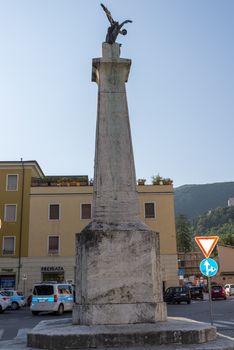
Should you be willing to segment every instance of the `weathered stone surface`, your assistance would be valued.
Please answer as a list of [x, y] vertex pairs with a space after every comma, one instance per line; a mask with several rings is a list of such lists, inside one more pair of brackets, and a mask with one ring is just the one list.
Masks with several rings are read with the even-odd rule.
[[136, 183], [135, 171], [125, 83], [127, 81], [132, 60], [120, 58], [120, 45], [116, 43], [112, 45], [103, 42], [103, 57], [93, 60], [92, 80], [98, 84], [98, 103], [95, 156], [92, 221], [76, 238], [76, 304], [73, 310], [73, 324], [85, 325], [104, 324], [152, 323], [166, 320], [166, 307], [162, 297], [162, 289], [160, 265], [159, 239], [158, 234], [151, 231], [140, 219], [140, 213]]
[[166, 307], [163, 301], [160, 271], [159, 246], [159, 237], [157, 233], [150, 231], [118, 231], [114, 230], [108, 231], [94, 231], [86, 229], [76, 236], [77, 243], [76, 264], [79, 268], [77, 271], [76, 280], [78, 281], [76, 293], [76, 304], [73, 310], [73, 324], [110, 324], [133, 323], [145, 323], [166, 320]]
[[100, 223], [106, 225], [114, 225], [118, 227], [127, 229], [129, 225], [134, 226], [139, 229], [146, 229], [146, 227], [140, 220], [140, 214], [137, 191], [136, 190], [136, 179], [129, 119], [125, 83], [128, 78], [131, 60], [125, 59], [119, 57], [120, 47], [117, 43], [110, 45], [104, 42], [103, 47], [103, 58], [93, 59], [93, 71], [92, 78], [98, 85], [98, 105], [96, 135], [93, 199], [93, 213], [92, 228], [97, 230]]
[[169, 318], [168, 322], [160, 322], [152, 324], [132, 324], [124, 325], [72, 326], [71, 321], [67, 319], [52, 321], [41, 321], [28, 335], [28, 346], [43, 348], [54, 350], [67, 349], [71, 348], [75, 349], [99, 347], [114, 347], [145, 346], [153, 346], [165, 344], [200, 344], [216, 340], [216, 329], [208, 324], [194, 321], [182, 318]]

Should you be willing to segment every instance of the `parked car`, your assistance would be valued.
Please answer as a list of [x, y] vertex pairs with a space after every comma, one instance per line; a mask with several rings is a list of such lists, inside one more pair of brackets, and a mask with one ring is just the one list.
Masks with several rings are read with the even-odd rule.
[[224, 287], [226, 294], [227, 295], [232, 296], [230, 295], [234, 295], [234, 284], [226, 284]]
[[17, 291], [13, 290], [5, 290], [4, 288], [3, 292], [10, 298], [11, 304], [11, 308], [14, 310], [19, 309], [21, 307], [26, 305], [26, 299], [22, 292]]
[[211, 287], [211, 296], [212, 300], [217, 299], [222, 299], [226, 300], [226, 293], [224, 287], [220, 285], [216, 285]]
[[178, 287], [171, 287], [167, 288], [164, 294], [164, 301], [168, 303], [175, 303], [179, 304], [182, 302], [187, 302], [187, 304], [190, 304], [191, 302], [191, 297], [190, 288], [186, 287], [182, 287], [176, 286]]
[[9, 307], [11, 306], [11, 301], [9, 297], [7, 296], [5, 292], [0, 292], [0, 300], [1, 300], [8, 305], [6, 306]]
[[204, 299], [203, 288], [203, 287], [196, 286], [192, 286], [191, 288], [190, 286], [191, 299], [199, 299], [203, 300]]
[[52, 282], [42, 282], [34, 285], [31, 305], [30, 309], [33, 315], [37, 315], [41, 312], [55, 312], [59, 315], [62, 315], [64, 311], [71, 311], [73, 306], [73, 290], [72, 285], [65, 282], [64, 283]]
[[8, 305], [8, 304], [5, 300], [1, 299], [0, 300], [0, 313], [2, 313], [7, 309]]

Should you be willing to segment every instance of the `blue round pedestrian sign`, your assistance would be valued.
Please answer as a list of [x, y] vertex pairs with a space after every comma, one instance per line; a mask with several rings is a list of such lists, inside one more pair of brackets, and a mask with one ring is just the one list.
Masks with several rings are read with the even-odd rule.
[[202, 260], [200, 264], [200, 270], [202, 274], [208, 277], [211, 277], [217, 274], [218, 270], [218, 265], [216, 261], [210, 258], [205, 258], [207, 259]]

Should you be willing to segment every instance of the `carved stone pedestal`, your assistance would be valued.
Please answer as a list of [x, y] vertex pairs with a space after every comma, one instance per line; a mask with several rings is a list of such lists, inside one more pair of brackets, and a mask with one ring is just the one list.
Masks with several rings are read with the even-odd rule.
[[76, 236], [77, 244], [77, 257], [76, 266], [78, 266], [76, 278], [77, 282], [76, 299], [76, 303], [73, 310], [73, 324], [85, 325], [106, 324], [152, 323], [166, 320], [166, 308], [162, 298], [162, 288], [160, 276], [159, 243], [159, 235], [151, 231], [132, 230], [118, 231], [114, 230], [108, 231], [94, 231], [86, 229]]

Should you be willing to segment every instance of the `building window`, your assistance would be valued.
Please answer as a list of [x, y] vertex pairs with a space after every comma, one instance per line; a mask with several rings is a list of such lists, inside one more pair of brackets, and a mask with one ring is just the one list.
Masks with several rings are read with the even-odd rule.
[[4, 237], [3, 238], [3, 255], [14, 255], [15, 249], [15, 237], [13, 236], [6, 236]]
[[16, 204], [6, 204], [5, 207], [4, 217], [4, 221], [9, 222], [16, 222]]
[[48, 254], [58, 254], [59, 252], [59, 236], [49, 236], [48, 239]]
[[49, 207], [49, 220], [60, 220], [60, 205], [58, 204], [50, 204]]
[[155, 203], [145, 203], [145, 218], [155, 218]]
[[6, 190], [9, 191], [18, 191], [18, 175], [16, 174], [8, 174], [7, 177], [6, 186]]
[[81, 219], [91, 219], [91, 204], [81, 204]]

